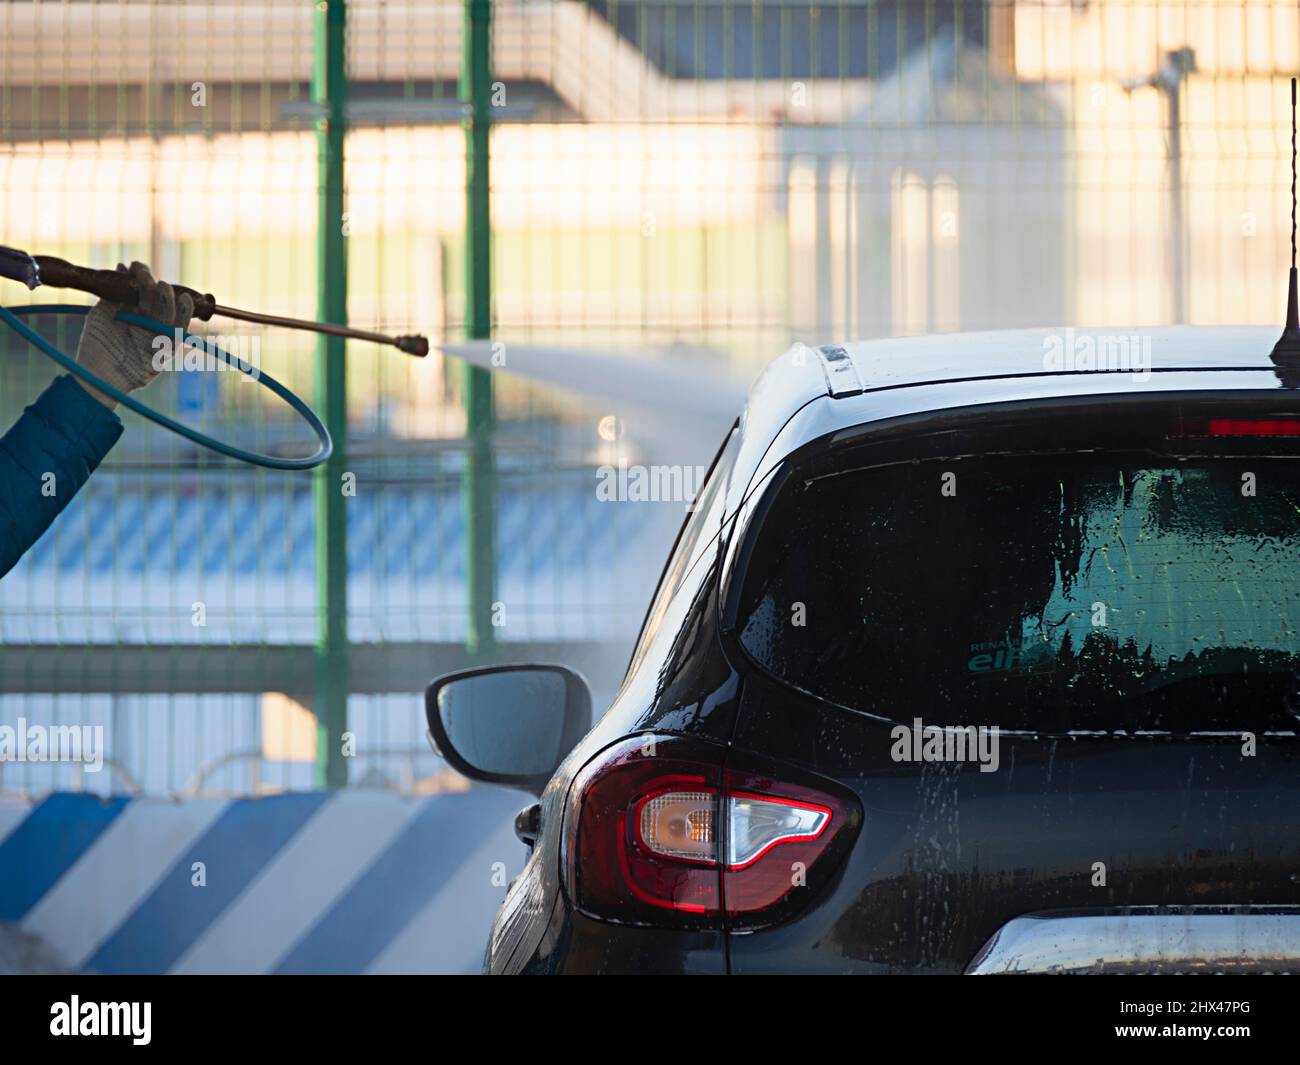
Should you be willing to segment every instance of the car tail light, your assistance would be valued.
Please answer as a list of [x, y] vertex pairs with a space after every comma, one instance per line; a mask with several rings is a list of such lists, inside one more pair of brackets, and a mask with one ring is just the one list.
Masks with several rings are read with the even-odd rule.
[[835, 841], [847, 838], [844, 830], [858, 823], [856, 805], [803, 783], [779, 780], [769, 774], [723, 770], [724, 748], [674, 737], [635, 738], [606, 749], [575, 778], [566, 823], [568, 882], [580, 909], [599, 917], [645, 923], [694, 925], [749, 924], [780, 918], [827, 877], [834, 860], [825, 860]]
[[637, 828], [636, 839], [649, 851], [664, 857], [701, 862], [714, 861], [717, 848], [717, 792], [711, 789], [689, 791], [673, 790], [640, 799], [633, 815]]
[[1209, 436], [1300, 437], [1300, 419], [1289, 419], [1277, 418], [1263, 419], [1211, 418], [1208, 424]]
[[744, 869], [760, 859], [774, 847], [783, 843], [810, 842], [820, 838], [832, 817], [832, 812], [828, 807], [776, 797], [745, 794], [729, 794], [726, 799], [728, 832], [727, 867], [734, 870]]
[[1290, 438], [1300, 437], [1300, 418], [1287, 416], [1249, 417], [1205, 417], [1179, 418], [1171, 435], [1175, 438]]

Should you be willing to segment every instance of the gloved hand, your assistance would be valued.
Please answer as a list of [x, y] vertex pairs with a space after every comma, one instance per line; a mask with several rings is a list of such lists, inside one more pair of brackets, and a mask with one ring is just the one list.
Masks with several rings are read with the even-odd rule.
[[[118, 320], [114, 316], [124, 305], [100, 299], [87, 315], [77, 352], [77, 363], [122, 391], [128, 392], [144, 387], [158, 375], [153, 365], [156, 350], [154, 340], [156, 334], [147, 329]], [[138, 307], [128, 308], [142, 315], [183, 329], [188, 325], [194, 310], [192, 297], [186, 292], [177, 297], [169, 283], [156, 281], [147, 265], [133, 261], [130, 268], [118, 263], [117, 270], [132, 275], [139, 293]], [[93, 396], [111, 409], [117, 406], [117, 402], [87, 383], [77, 380]], [[168, 344], [174, 343], [174, 337], [168, 336]]]

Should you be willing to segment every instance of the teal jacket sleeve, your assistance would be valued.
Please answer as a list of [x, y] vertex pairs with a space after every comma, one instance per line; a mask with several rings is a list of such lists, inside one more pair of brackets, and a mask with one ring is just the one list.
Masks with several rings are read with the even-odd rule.
[[94, 398], [69, 375], [61, 375], [35, 400], [0, 440], [0, 577], [8, 572], [70, 502], [123, 432], [122, 422], [115, 413]]

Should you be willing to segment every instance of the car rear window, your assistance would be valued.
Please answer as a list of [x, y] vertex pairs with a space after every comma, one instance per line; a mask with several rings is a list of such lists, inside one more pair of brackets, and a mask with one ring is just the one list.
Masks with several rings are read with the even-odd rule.
[[850, 451], [787, 471], [752, 540], [737, 601], [736, 629], [741, 645], [761, 668], [792, 686], [832, 703], [898, 720], [1050, 731], [1142, 731], [1291, 730], [1300, 725], [1300, 472], [1293, 441], [1279, 440], [1227, 455], [1161, 454], [1157, 448], [982, 454], [859, 465]]

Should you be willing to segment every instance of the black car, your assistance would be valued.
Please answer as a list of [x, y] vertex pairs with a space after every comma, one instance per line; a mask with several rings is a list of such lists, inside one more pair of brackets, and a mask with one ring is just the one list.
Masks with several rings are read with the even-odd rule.
[[590, 697], [582, 678], [561, 666], [510, 666], [439, 677], [426, 694], [431, 735], [450, 762], [472, 778], [528, 788], [541, 797], [516, 823], [533, 853], [497, 916], [485, 957], [488, 972], [733, 972], [1284, 971], [1300, 968], [1300, 399], [1295, 373], [1272, 364], [1273, 329], [1182, 329], [1127, 335], [1035, 331], [881, 341], [815, 350], [798, 344], [765, 372], [723, 444], [665, 569], [618, 696], [589, 732]]

